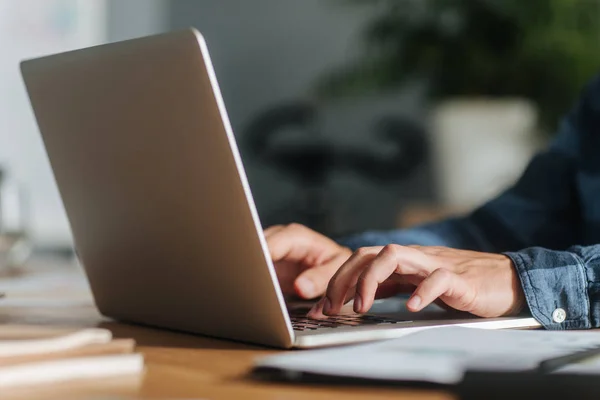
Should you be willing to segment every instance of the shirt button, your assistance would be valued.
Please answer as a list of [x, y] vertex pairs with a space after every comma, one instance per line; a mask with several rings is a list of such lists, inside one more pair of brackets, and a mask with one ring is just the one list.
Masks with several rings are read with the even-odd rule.
[[553, 311], [552, 316], [553, 321], [557, 323], [561, 323], [565, 321], [566, 317], [566, 312], [565, 310], [561, 308], [558, 308]]

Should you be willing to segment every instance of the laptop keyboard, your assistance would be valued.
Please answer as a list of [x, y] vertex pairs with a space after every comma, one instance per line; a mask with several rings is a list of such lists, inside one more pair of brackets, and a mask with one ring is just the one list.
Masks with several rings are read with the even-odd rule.
[[321, 328], [332, 328], [367, 325], [386, 324], [394, 324], [406, 321], [371, 315], [341, 315], [333, 317], [329, 317], [322, 319], [314, 319], [306, 317], [306, 315], [291, 315], [292, 328], [297, 331], [315, 330]]

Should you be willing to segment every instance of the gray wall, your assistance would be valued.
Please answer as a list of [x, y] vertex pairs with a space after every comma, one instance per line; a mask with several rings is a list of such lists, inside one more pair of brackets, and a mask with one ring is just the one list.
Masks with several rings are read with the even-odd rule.
[[118, 41], [162, 32], [168, 30], [168, 11], [170, 2], [167, 0], [107, 0], [107, 40], [110, 42]]
[[306, 93], [317, 74], [346, 60], [356, 47], [353, 39], [364, 22], [366, 15], [359, 10], [342, 7], [335, 1], [313, 0], [175, 0], [170, 3], [170, 27], [174, 29], [193, 26], [199, 29], [206, 38], [234, 128], [242, 128], [253, 114], [279, 101], [293, 99]]

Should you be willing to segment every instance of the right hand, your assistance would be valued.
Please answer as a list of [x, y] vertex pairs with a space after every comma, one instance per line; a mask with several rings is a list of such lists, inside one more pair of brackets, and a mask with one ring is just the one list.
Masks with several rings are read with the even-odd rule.
[[286, 226], [278, 225], [267, 228], [264, 232], [280, 285], [284, 295], [295, 295], [305, 299], [313, 299], [321, 296], [325, 293], [329, 281], [342, 264], [346, 262], [352, 254], [351, 250], [338, 244], [331, 239], [300, 224], [291, 224]]

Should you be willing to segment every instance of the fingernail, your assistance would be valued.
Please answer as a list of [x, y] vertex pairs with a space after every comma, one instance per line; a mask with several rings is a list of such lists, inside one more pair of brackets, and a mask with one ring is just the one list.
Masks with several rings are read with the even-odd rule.
[[314, 305], [309, 311], [307, 314], [308, 315], [318, 314], [322, 313], [323, 299], [322, 299], [315, 303]]
[[355, 313], [360, 313], [362, 309], [362, 299], [359, 293], [357, 292], [355, 295], [353, 307]]
[[300, 292], [303, 297], [308, 298], [313, 298], [319, 294], [316, 291], [316, 286], [312, 280], [308, 278], [304, 277], [299, 277], [296, 281], [296, 285]]
[[421, 300], [420, 296], [416, 295], [412, 296], [407, 303], [407, 307], [414, 310], [419, 310], [420, 305], [422, 300]]
[[321, 302], [319, 301], [305, 314], [309, 316], [315, 315], [321, 313], [321, 310], [319, 309], [321, 306]]
[[323, 313], [327, 315], [329, 315], [331, 312], [331, 304], [330, 300], [326, 297], [324, 298], [323, 307]]

